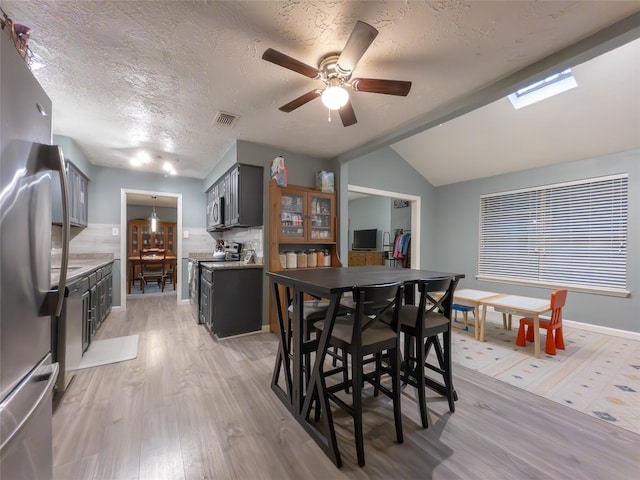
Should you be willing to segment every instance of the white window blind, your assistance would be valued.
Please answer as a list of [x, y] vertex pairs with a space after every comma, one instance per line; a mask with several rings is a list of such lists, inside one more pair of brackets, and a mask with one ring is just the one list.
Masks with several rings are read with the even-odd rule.
[[508, 192], [482, 195], [480, 206], [480, 247], [478, 273], [480, 278], [549, 285], [554, 285], [606, 291], [622, 294], [626, 293], [627, 281], [628, 174], [621, 174]]

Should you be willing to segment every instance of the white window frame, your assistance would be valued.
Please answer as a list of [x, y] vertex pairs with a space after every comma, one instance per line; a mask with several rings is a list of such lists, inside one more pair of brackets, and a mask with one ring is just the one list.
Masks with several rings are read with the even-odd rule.
[[623, 297], [629, 296], [628, 283], [628, 175], [626, 173], [482, 195], [480, 199], [480, 219], [478, 269], [477, 279], [483, 280], [555, 288], [562, 287], [575, 291]]
[[570, 68], [554, 74], [542, 80], [522, 88], [515, 92], [507, 96], [514, 109], [519, 109], [568, 91], [578, 86]]

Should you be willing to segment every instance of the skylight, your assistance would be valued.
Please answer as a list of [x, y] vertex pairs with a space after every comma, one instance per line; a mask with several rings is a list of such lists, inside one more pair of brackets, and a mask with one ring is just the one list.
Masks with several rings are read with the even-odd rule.
[[570, 68], [549, 76], [542, 80], [533, 83], [533, 84], [526, 86], [507, 96], [515, 109], [521, 108], [577, 87], [577, 83]]

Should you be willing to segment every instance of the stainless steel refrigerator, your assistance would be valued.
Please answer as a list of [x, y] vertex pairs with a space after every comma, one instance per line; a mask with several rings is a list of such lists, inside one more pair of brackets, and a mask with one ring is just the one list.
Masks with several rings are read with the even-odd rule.
[[[52, 475], [52, 390], [58, 373], [58, 364], [51, 361], [51, 316], [59, 314], [62, 304], [66, 278], [69, 230], [66, 179], [61, 148], [52, 145], [51, 102], [32, 74], [7, 35], [4, 29], [0, 34], [0, 254], [0, 479], [50, 479]], [[54, 171], [60, 172], [55, 181], [61, 184], [64, 221], [59, 288], [51, 288], [51, 216], [52, 204], [51, 183]]]

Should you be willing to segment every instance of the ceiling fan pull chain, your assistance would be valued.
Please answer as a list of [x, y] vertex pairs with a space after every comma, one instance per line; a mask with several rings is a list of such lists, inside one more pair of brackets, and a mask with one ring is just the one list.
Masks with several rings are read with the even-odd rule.
[[328, 109], [328, 121], [331, 122], [331, 109]]

